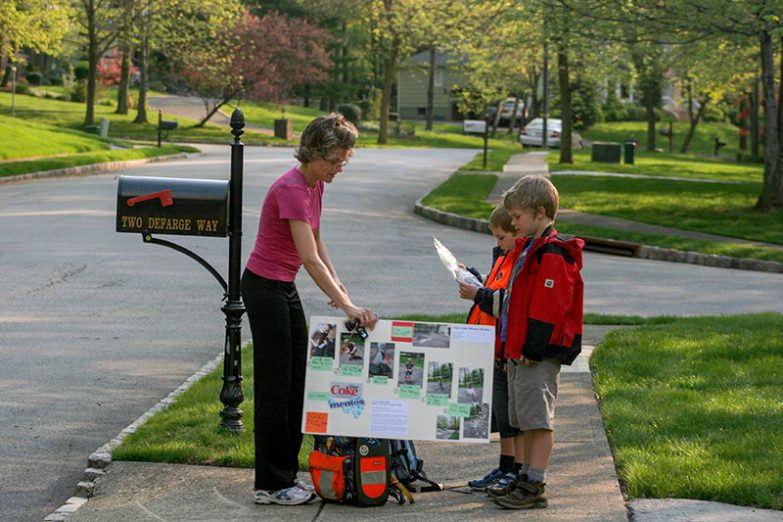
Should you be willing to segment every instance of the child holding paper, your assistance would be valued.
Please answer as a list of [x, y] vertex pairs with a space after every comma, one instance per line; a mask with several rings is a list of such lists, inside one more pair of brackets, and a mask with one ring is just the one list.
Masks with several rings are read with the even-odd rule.
[[[507, 285], [513, 264], [509, 252], [514, 249], [515, 233], [510, 216], [501, 203], [494, 209], [489, 218], [489, 227], [498, 244], [492, 251], [493, 267], [486, 277], [473, 268], [467, 269], [484, 283], [484, 288], [479, 288], [464, 283], [460, 283], [460, 297], [474, 301], [466, 323], [497, 326], [497, 319], [500, 314]], [[509, 473], [519, 471], [520, 464], [515, 463], [515, 452], [522, 452], [522, 436], [520, 431], [510, 425], [508, 409], [508, 388], [505, 359], [502, 345], [496, 345], [493, 382], [492, 409], [492, 431], [500, 433], [500, 463], [482, 478], [469, 481], [468, 485], [474, 490], [483, 491], [503, 478]]]

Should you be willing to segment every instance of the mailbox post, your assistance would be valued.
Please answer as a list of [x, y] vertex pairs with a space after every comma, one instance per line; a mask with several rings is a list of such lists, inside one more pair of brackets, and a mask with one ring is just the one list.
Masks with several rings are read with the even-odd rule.
[[225, 345], [223, 385], [220, 395], [224, 408], [221, 412], [221, 428], [234, 432], [242, 430], [244, 426], [242, 420], [243, 412], [237, 408], [243, 401], [241, 366], [241, 320], [245, 310], [241, 297], [240, 282], [242, 229], [243, 177], [243, 144], [240, 140], [245, 124], [243, 113], [237, 107], [232, 114], [230, 123], [234, 140], [231, 146], [231, 171], [229, 197], [229, 253], [227, 302], [222, 309], [226, 317], [226, 341]]
[[[220, 428], [232, 432], [239, 432], [245, 427], [242, 421], [243, 413], [238, 407], [243, 401], [241, 365], [241, 320], [245, 310], [241, 297], [240, 279], [242, 226], [243, 146], [240, 140], [245, 124], [243, 113], [237, 108], [230, 119], [234, 141], [231, 145], [231, 171], [229, 180], [218, 180], [128, 176], [120, 176], [118, 184], [116, 232], [141, 233], [144, 242], [169, 247], [190, 257], [199, 263], [216, 279], [223, 289], [225, 303], [221, 309], [225, 315], [224, 371], [220, 400], [225, 405], [221, 413]], [[180, 245], [154, 237], [152, 233], [229, 238], [228, 265], [228, 282], [205, 260], [194, 252]]]

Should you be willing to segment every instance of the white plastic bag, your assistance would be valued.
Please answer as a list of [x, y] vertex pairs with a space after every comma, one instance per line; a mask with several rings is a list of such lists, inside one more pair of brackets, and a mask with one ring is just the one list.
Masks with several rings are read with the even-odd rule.
[[459, 267], [459, 264], [454, 256], [437, 238], [433, 238], [435, 248], [443, 265], [452, 275], [457, 281], [476, 287], [483, 287], [482, 283], [470, 272], [465, 269]]

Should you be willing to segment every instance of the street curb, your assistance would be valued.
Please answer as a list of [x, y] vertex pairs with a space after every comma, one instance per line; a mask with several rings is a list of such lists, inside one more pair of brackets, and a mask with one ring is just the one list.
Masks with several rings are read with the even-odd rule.
[[105, 475], [106, 470], [112, 461], [112, 451], [121, 444], [128, 435], [134, 433], [154, 415], [175, 402], [176, 398], [187, 390], [198, 381], [218, 367], [223, 361], [224, 353], [222, 353], [206, 364], [165, 397], [138, 418], [112, 439], [94, 451], [88, 458], [88, 464], [84, 471], [82, 478], [76, 485], [74, 496], [70, 497], [65, 503], [43, 519], [45, 522], [66, 520], [67, 516], [76, 511], [93, 496], [95, 487], [98, 480]]
[[130, 168], [143, 165], [152, 162], [164, 161], [174, 159], [186, 159], [189, 153], [179, 153], [173, 155], [159, 156], [134, 160], [109, 162], [84, 165], [80, 166], [29, 173], [19, 175], [0, 177], [0, 185], [13, 182], [59, 177], [85, 175], [123, 168]]
[[[725, 268], [776, 273], [783, 273], [783, 263], [771, 261], [767, 261], [708, 254], [649, 246], [640, 244], [633, 256], [640, 259], [657, 260], [693, 264], [721, 268]], [[471, 231], [489, 233], [488, 220], [471, 218], [435, 209], [422, 204], [423, 196], [414, 203], [414, 212], [426, 218], [446, 225]]]

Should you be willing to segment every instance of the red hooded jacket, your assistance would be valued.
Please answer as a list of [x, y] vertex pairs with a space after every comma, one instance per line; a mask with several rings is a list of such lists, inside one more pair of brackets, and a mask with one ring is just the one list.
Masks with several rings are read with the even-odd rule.
[[[545, 357], [555, 358], [569, 366], [581, 351], [581, 344], [583, 320], [583, 282], [581, 276], [583, 240], [558, 235], [554, 227], [550, 227], [543, 236], [535, 239], [522, 268], [511, 283], [507, 317], [505, 355], [511, 359], [518, 359], [523, 356], [534, 361], [540, 361]], [[515, 262], [523, 249], [527, 238], [518, 238], [512, 255]]]

